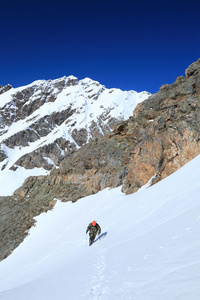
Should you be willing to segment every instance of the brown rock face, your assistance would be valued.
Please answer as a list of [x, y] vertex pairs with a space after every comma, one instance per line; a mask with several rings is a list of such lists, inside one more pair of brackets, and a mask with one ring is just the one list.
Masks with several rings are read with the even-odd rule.
[[142, 125], [137, 134], [137, 144], [134, 150], [134, 154], [131, 158], [129, 164], [129, 172], [127, 176], [130, 186], [128, 193], [136, 191], [138, 187], [146, 183], [150, 178], [156, 174], [156, 179], [153, 181], [156, 182], [168, 176], [188, 162], [200, 153], [199, 142], [200, 130], [199, 126], [200, 118], [200, 92], [199, 88], [200, 80], [200, 59], [197, 62], [192, 64], [186, 71], [186, 78], [180, 76], [174, 84], [162, 86], [159, 92], [151, 97], [146, 101], [138, 105], [134, 113], [134, 120], [130, 130], [127, 131], [127, 134], [136, 132], [137, 123]]

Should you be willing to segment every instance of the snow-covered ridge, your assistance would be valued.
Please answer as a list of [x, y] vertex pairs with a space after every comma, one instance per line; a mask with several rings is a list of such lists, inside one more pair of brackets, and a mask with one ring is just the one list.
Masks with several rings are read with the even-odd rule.
[[115, 122], [127, 119], [132, 113], [138, 103], [148, 98], [149, 92], [122, 91], [119, 89], [108, 89], [100, 83], [89, 78], [79, 80], [73, 76], [64, 77], [53, 80], [38, 80], [26, 86], [16, 88], [12, 88], [0, 96], [0, 141], [1, 145], [0, 152], [0, 187], [5, 185], [6, 178], [5, 173], [10, 171], [11, 166], [16, 173], [20, 166], [28, 170], [29, 175], [36, 168], [43, 168], [42, 173], [46, 174], [54, 165], [57, 166], [64, 156], [72, 150], [77, 148], [95, 138], [102, 136], [111, 131]]

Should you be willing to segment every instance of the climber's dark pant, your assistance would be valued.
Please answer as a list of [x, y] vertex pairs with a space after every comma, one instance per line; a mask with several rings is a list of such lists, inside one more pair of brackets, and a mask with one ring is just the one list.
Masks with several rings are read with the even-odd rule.
[[89, 234], [90, 238], [89, 241], [89, 245], [92, 245], [93, 241], [94, 242], [96, 235], [93, 234], [95, 233], [91, 233]]

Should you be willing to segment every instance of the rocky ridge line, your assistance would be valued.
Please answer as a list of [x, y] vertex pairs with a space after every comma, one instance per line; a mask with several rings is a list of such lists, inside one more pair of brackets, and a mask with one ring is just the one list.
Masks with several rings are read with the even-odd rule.
[[13, 87], [9, 84], [5, 85], [7, 86], [0, 85], [0, 95], [4, 93], [5, 92], [6, 92], [12, 88]]

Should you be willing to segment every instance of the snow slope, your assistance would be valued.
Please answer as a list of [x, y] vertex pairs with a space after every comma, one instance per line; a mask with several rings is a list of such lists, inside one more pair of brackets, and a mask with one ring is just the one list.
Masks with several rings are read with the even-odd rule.
[[[110, 119], [120, 120], [124, 120], [131, 116], [137, 104], [148, 98], [150, 94], [147, 92], [123, 91], [119, 89], [108, 89], [99, 83], [88, 78], [80, 80], [73, 76], [70, 76], [48, 81], [42, 80], [35, 81], [29, 85], [10, 90], [0, 95], [0, 149], [6, 156], [0, 163], [0, 195], [5, 196], [11, 195], [23, 182], [18, 184], [16, 181], [11, 192], [7, 193], [9, 189], [6, 183], [12, 175], [18, 177], [23, 173], [23, 180], [30, 176], [43, 175], [49, 174], [48, 170], [41, 168], [36, 168], [31, 169], [19, 168], [14, 172], [10, 169], [20, 157], [29, 154], [46, 145], [56, 143], [57, 139], [62, 138], [79, 148], [73, 133], [83, 129], [87, 132], [87, 143], [94, 137], [94, 127], [102, 136], [106, 131], [111, 131]], [[16, 141], [16, 135], [27, 136], [28, 145], [15, 145], [8, 147], [6, 142], [14, 137]], [[61, 123], [57, 124], [52, 116], [59, 113], [63, 119]], [[66, 120], [64, 115], [65, 110], [74, 111]], [[4, 113], [7, 117], [7, 124], [1, 120]], [[41, 134], [40, 130], [46, 126], [46, 134]], [[31, 132], [37, 136], [33, 142], [31, 136]], [[50, 121], [49, 126], [45, 125], [49, 117]], [[55, 162], [51, 161], [52, 167]], [[31, 108], [36, 106], [36, 110]], [[62, 153], [64, 157], [64, 152], [60, 149]], [[53, 96], [54, 101], [50, 100]]]
[[[199, 300], [200, 294], [200, 203], [199, 199], [200, 189], [199, 173], [200, 163], [200, 156], [199, 156], [172, 175], [155, 185], [128, 196], [121, 193], [119, 188], [111, 190], [106, 189], [99, 193], [82, 199], [75, 203], [62, 203], [58, 201], [54, 209], [37, 217], [37, 225], [30, 230], [30, 234], [20, 246], [6, 259], [0, 263], [0, 299], [5, 300], [57, 300], [79, 300], [83, 299], [96, 300], [136, 299], [141, 300]], [[101, 226], [103, 236], [89, 248], [85, 232], [87, 226], [93, 219], [97, 220]]]

